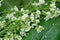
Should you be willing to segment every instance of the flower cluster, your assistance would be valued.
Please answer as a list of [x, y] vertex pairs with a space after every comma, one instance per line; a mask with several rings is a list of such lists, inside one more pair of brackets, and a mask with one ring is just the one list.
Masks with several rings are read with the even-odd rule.
[[37, 4], [36, 2], [32, 3], [32, 5], [36, 5], [37, 6], [45, 3], [45, 0], [39, 0], [39, 2]]
[[[56, 5], [55, 5], [55, 1], [53, 1], [49, 4], [50, 7], [48, 8], [49, 10], [47, 11], [46, 10], [43, 10], [42, 11], [40, 9], [35, 10], [33, 13], [31, 10], [22, 8], [19, 10], [19, 8], [17, 6], [14, 6], [13, 8], [11, 8], [10, 12], [8, 12], [4, 15], [4, 18], [3, 21], [0, 21], [0, 30], [1, 30], [0, 35], [1, 35], [1, 32], [3, 33], [3, 32], [5, 32], [5, 34], [3, 40], [22, 40], [23, 36], [27, 36], [27, 32], [29, 32], [32, 28], [35, 28], [37, 32], [39, 33], [44, 30], [44, 27], [40, 25], [40, 22], [41, 22], [41, 15], [44, 15], [42, 16], [45, 21], [48, 21], [49, 19], [51, 19], [60, 15], [60, 9], [56, 7]], [[31, 4], [34, 7], [34, 6], [39, 6], [39, 7], [43, 5], [46, 4], [45, 0], [39, 0], [39, 2], [37, 3], [35, 2]], [[1, 4], [2, 0], [0, 1], [0, 4]], [[1, 20], [3, 17], [0, 17]], [[8, 23], [6, 24], [6, 23]], [[48, 4], [47, 4], [48, 5]], [[42, 8], [43, 9], [43, 8]], [[43, 16], [44, 16], [44, 17]], [[4, 29], [3, 28], [4, 28]], [[3, 29], [3, 30], [2, 30]]]
[[46, 17], [44, 18], [47, 22], [47, 20], [51, 19], [60, 15], [60, 11], [59, 13], [60, 9], [56, 7], [55, 2], [52, 1], [50, 5], [50, 11], [46, 12], [45, 11]]
[[[9, 31], [7, 32], [7, 35], [4, 37], [4, 40], [9, 40], [9, 39], [13, 40], [14, 38], [16, 39], [19, 40], [19, 39], [22, 39], [22, 36], [26, 36], [26, 32], [27, 32], [31, 30], [31, 28], [33, 28], [36, 27], [36, 29], [38, 33], [45, 29], [41, 26], [37, 24], [40, 23], [40, 15], [41, 15], [41, 12], [39, 10], [36, 10], [36, 12], [31, 12], [29, 10], [24, 10], [24, 8], [21, 8], [21, 10], [18, 10], [18, 8], [15, 5], [13, 9], [11, 9], [13, 12], [10, 12], [10, 13], [6, 14], [6, 17], [5, 18], [14, 23], [11, 23], [11, 27], [12, 27], [12, 25], [16, 26], [16, 25], [21, 25], [19, 27], [16, 27], [17, 30], [14, 30], [15, 33], [17, 32], [18, 29], [19, 29], [19, 33], [20, 35], [18, 35], [16, 34], [16, 36], [14, 36], [15, 34], [13, 34], [13, 31]], [[6, 38], [6, 36], [11, 36], [11, 34], [13, 34], [11, 38], [10, 37]], [[16, 17], [17, 16], [17, 14], [21, 16]], [[16, 24], [16, 23], [18, 21], [19, 24]], [[18, 12], [20, 12], [18, 13]], [[16, 15], [16, 16], [15, 15]], [[2, 22], [1, 22], [2, 23]], [[17, 28], [18, 28], [18, 29]], [[12, 30], [12, 29], [11, 30]], [[15, 31], [16, 31], [16, 32]]]

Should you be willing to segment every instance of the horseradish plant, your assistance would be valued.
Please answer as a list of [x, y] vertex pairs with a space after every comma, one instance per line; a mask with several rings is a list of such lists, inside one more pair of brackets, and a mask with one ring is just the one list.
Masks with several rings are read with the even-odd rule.
[[[59, 16], [60, 15], [60, 9], [56, 7], [56, 0], [51, 0], [50, 4], [47, 3], [45, 0], [38, 0], [38, 2], [35, 1], [31, 3], [32, 6], [38, 9], [34, 11], [34, 10], [32, 11], [29, 9], [20, 8], [20, 11], [19, 8], [17, 6], [15, 6], [9, 10], [9, 12], [6, 13], [4, 16], [2, 15], [2, 16], [0, 16], [0, 36], [4, 36], [2, 38], [0, 38], [0, 40], [22, 40], [24, 36], [28, 36], [26, 35], [31, 29], [35, 28], [37, 32], [39, 33], [44, 30], [44, 28], [43, 25], [40, 25], [40, 22], [41, 22], [41, 15], [43, 15], [42, 17], [44, 18], [42, 20], [48, 21], [49, 19], [52, 19]], [[41, 6], [44, 6], [45, 5], [45, 7], [49, 5], [49, 7], [47, 9], [50, 9], [47, 11], [46, 10], [43, 10], [41, 11], [39, 8], [39, 7], [41, 7], [41, 9], [44, 9]], [[4, 0], [0, 0], [0, 7], [2, 7], [3, 4], [2, 3]], [[0, 13], [1, 15], [2, 13]], [[32, 8], [31, 8], [32, 9]], [[3, 13], [4, 14], [4, 13]], [[43, 17], [44, 16], [44, 17]], [[3, 18], [4, 17], [4, 18]]]

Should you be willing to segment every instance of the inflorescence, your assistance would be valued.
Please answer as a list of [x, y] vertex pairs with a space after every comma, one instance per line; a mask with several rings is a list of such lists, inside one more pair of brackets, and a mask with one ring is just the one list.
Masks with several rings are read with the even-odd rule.
[[[44, 30], [44, 27], [42, 25], [39, 24], [41, 20], [40, 20], [42, 18], [40, 17], [42, 15], [46, 16], [44, 18], [45, 21], [48, 21], [50, 19], [54, 18], [54, 17], [56, 17], [60, 15], [60, 9], [56, 7], [56, 5], [55, 5], [55, 1], [51, 1], [51, 3], [50, 3], [50, 8], [49, 8], [49, 11], [46, 11], [46, 10], [42, 10], [42, 12], [40, 10], [37, 10], [35, 12], [31, 12], [29, 9], [24, 9], [24, 8], [21, 8], [20, 11], [17, 6], [14, 6], [14, 8], [11, 8], [10, 13], [6, 13], [5, 19], [1, 21], [0, 21], [0, 30], [2, 30], [0, 33], [1, 36], [1, 32], [6, 32], [6, 35], [5, 34], [3, 40], [22, 40], [23, 36], [26, 36], [26, 33], [29, 32], [32, 28], [35, 28], [39, 34], [41, 31]], [[35, 2], [31, 4], [32, 6], [40, 6], [45, 4], [45, 5], [49, 5], [45, 2], [45, 0], [39, 0], [38, 4], [37, 2]], [[0, 1], [0, 6], [1, 6], [1, 2], [2, 2], [2, 0]], [[2, 29], [4, 28], [5, 31], [3, 31]], [[2, 19], [2, 17], [0, 17], [0, 19]], [[6, 23], [8, 23], [8, 27]], [[17, 34], [17, 33], [19, 33]], [[43, 14], [42, 14], [43, 13]], [[1, 38], [0, 39], [1, 39]]]

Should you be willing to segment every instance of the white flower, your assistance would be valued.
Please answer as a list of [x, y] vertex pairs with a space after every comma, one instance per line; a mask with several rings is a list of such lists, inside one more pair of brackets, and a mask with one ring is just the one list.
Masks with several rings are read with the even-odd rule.
[[50, 10], [55, 12], [54, 13], [51, 17], [52, 18], [56, 17], [60, 15], [60, 11], [59, 8], [54, 9], [56, 10]]
[[34, 15], [35, 14], [31, 13], [30, 18], [33, 23], [34, 20]]
[[0, 25], [2, 28], [5, 27], [5, 21], [0, 21]]
[[14, 6], [14, 10], [17, 11], [18, 11], [18, 7]]
[[32, 28], [30, 27], [24, 27], [20, 29], [22, 30], [20, 31], [23, 31], [27, 32]]
[[22, 14], [24, 15], [20, 18], [24, 21], [25, 21], [25, 20], [28, 16], [28, 14]]
[[32, 28], [34, 28], [34, 26], [29, 24], [32, 22], [30, 21], [29, 20], [28, 25]]
[[42, 31], [43, 30], [45, 29], [43, 27], [39, 25], [39, 27], [34, 28], [38, 30], [37, 31], [38, 33]]
[[51, 11], [57, 10], [54, 8], [50, 8], [50, 12]]
[[6, 18], [7, 18], [12, 21], [16, 20], [16, 17], [12, 14], [7, 14]]
[[30, 25], [30, 23], [32, 22], [28, 21], [28, 25]]
[[34, 20], [38, 23], [41, 21], [38, 19]]
[[18, 40], [22, 40], [22, 37], [20, 36], [18, 36]]
[[22, 36], [26, 36], [26, 33], [24, 31], [20, 31], [20, 35]]
[[35, 20], [34, 21], [34, 22], [31, 27], [37, 26], [40, 21], [41, 20], [37, 19]]
[[14, 12], [10, 13], [13, 15], [16, 14], [15, 10]]
[[41, 13], [38, 9], [36, 12], [37, 14], [41, 14]]
[[58, 10], [58, 14], [60, 15], [60, 10]]
[[32, 5], [36, 5], [37, 6], [41, 4], [35, 2], [33, 3], [32, 4]]
[[39, 0], [39, 4], [44, 4], [46, 2], [43, 0]]
[[55, 2], [52, 2], [50, 5], [50, 7], [55, 8], [56, 8]]
[[37, 6], [39, 6], [37, 5], [43, 4], [46, 2], [43, 0], [39, 0], [39, 2], [37, 3], [35, 2], [31, 4]]
[[34, 23], [33, 22], [32, 27], [37, 26], [37, 25], [38, 24]]
[[60, 14], [60, 10], [56, 9], [53, 16], [51, 17], [58, 17]]
[[36, 17], [35, 15], [36, 18], [40, 17], [41, 12], [38, 10], [36, 12]]
[[18, 40], [22, 40], [22, 37], [20, 35], [16, 35], [15, 38]]
[[7, 35], [10, 35], [11, 33], [12, 32], [7, 32]]
[[10, 37], [9, 35], [9, 40], [14, 40], [14, 39], [13, 35], [14, 37], [13, 33], [9, 33]]
[[12, 36], [8, 39], [10, 40], [14, 40], [13, 36]]
[[50, 12], [49, 11], [46, 13], [46, 17], [44, 18], [45, 20], [46, 21], [52, 17]]
[[29, 10], [25, 10], [26, 13], [29, 13]]
[[24, 10], [25, 12], [24, 8], [21, 8], [22, 13]]
[[31, 29], [30, 25], [23, 25], [21, 29], [21, 31], [23, 31], [27, 32]]
[[29, 27], [34, 28], [33, 24], [32, 26]]

